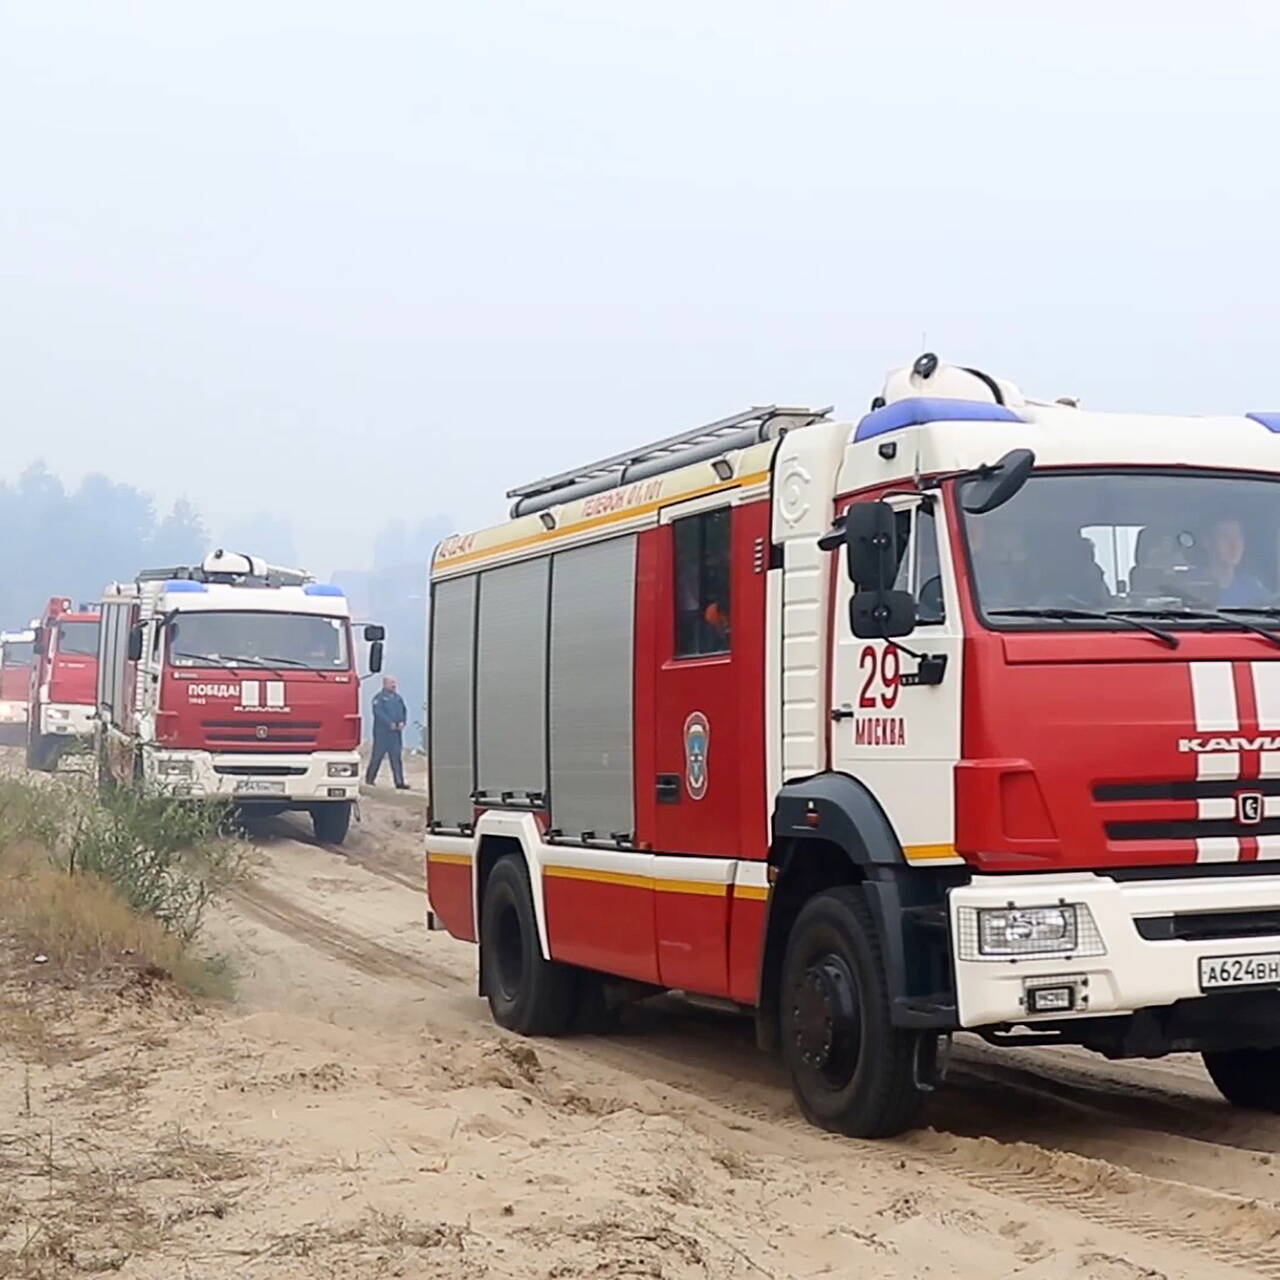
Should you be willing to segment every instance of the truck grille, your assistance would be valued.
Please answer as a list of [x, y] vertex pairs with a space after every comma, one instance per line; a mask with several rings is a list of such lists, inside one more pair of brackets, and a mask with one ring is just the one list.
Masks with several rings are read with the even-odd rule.
[[1181, 940], [1202, 941], [1280, 935], [1280, 911], [1274, 910], [1197, 912], [1137, 918], [1135, 924], [1139, 935], [1147, 940]]
[[210, 746], [272, 745], [294, 747], [315, 746], [321, 722], [276, 720], [263, 724], [256, 724], [243, 720], [215, 721], [202, 721], [206, 743]]
[[1261, 822], [1240, 823], [1233, 814], [1222, 815], [1220, 804], [1212, 817], [1200, 817], [1197, 802], [1209, 800], [1230, 801], [1239, 793], [1250, 792], [1268, 796], [1280, 796], [1280, 778], [1188, 779], [1098, 784], [1093, 790], [1107, 838], [1112, 841], [1192, 841], [1200, 838], [1280, 835], [1280, 817], [1264, 817]]

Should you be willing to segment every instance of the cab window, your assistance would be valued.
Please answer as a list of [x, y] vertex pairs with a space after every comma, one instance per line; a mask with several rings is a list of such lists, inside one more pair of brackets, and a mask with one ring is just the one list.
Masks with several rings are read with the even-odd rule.
[[731, 509], [722, 508], [678, 519], [672, 523], [674, 555], [675, 609], [675, 657], [690, 657], [729, 652], [731, 645], [730, 550]]
[[911, 592], [917, 600], [917, 625], [939, 624], [945, 621], [937, 531], [937, 522], [933, 505], [922, 504], [910, 510], [897, 512], [899, 559], [895, 588]]

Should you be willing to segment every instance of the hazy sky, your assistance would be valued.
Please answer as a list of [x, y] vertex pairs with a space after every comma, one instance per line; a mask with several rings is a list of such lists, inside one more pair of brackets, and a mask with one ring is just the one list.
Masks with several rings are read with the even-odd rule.
[[1035, 395], [1077, 394], [1096, 407], [1203, 410], [1280, 408], [1279, 4], [913, 0], [909, 3], [722, 0], [361, 2], [0, 0], [0, 476], [40, 457], [69, 478], [97, 468], [171, 498], [186, 493], [219, 526], [265, 508], [291, 518], [302, 555], [318, 570], [363, 564], [385, 519], [445, 516], [465, 528], [500, 517], [505, 489], [535, 476], [760, 402], [833, 403], [850, 417], [863, 409], [887, 369], [928, 347], [1011, 378]]

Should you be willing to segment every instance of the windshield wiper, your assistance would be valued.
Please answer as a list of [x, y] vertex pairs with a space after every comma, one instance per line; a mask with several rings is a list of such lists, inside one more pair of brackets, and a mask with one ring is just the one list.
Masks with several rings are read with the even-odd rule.
[[298, 659], [286, 657], [271, 657], [262, 657], [260, 661], [267, 666], [285, 665], [311, 671], [318, 675], [323, 679], [328, 679], [327, 674], [322, 670]]
[[170, 656], [176, 659], [185, 659], [195, 663], [203, 663], [229, 669], [233, 667], [233, 662], [217, 656], [183, 651], [173, 651]]
[[1088, 620], [1113, 620], [1149, 634], [1171, 648], [1178, 648], [1181, 642], [1173, 633], [1143, 622], [1123, 612], [1111, 610], [1104, 611], [1068, 608], [1047, 608], [1016, 608], [987, 610], [988, 616], [1025, 617], [1031, 618], [1039, 617], [1065, 621]]
[[[1263, 637], [1275, 646], [1280, 648], [1280, 632], [1233, 616], [1238, 607], [1230, 607], [1226, 609], [1200, 609], [1150, 608], [1126, 610], [1125, 616], [1135, 614], [1143, 616], [1182, 620], [1220, 621]], [[1244, 612], [1259, 612], [1259, 610], [1244, 610]]]

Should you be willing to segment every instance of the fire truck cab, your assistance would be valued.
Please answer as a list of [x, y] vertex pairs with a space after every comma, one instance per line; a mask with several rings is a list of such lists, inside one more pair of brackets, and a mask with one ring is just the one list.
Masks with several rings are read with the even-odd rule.
[[1224, 1095], [1237, 1104], [1280, 1111], [1280, 414], [1203, 417], [1099, 413], [1026, 398], [1013, 383], [925, 357], [894, 373], [858, 422], [836, 422], [824, 411], [761, 409], [519, 489], [509, 523], [444, 541], [432, 568], [428, 886], [432, 910], [453, 935], [479, 941], [481, 986], [499, 1023], [527, 1033], [557, 1033], [626, 992], [680, 989], [753, 1009], [761, 1045], [781, 1048], [801, 1109], [819, 1125], [861, 1136], [906, 1129], [943, 1075], [950, 1034], [964, 1029], [1002, 1045], [1082, 1045], [1116, 1058], [1198, 1051]]
[[50, 599], [38, 624], [33, 629], [33, 654], [28, 691], [27, 724], [27, 768], [52, 772], [64, 753], [91, 740], [93, 732], [99, 614], [87, 604], [73, 611], [71, 599], [55, 596]]
[[20, 732], [25, 736], [36, 623], [26, 629], [0, 632], [0, 733], [7, 732], [11, 734]]
[[[199, 566], [143, 571], [134, 583], [110, 587], [104, 599], [99, 686], [99, 774], [107, 784], [139, 783], [175, 797], [228, 800], [244, 811], [262, 814], [302, 809], [310, 814], [318, 840], [338, 844], [345, 838], [360, 781], [360, 683], [348, 601], [339, 587], [314, 581], [305, 571], [274, 567], [255, 557], [215, 550]], [[383, 632], [381, 627], [366, 626], [370, 671], [381, 669]]]

